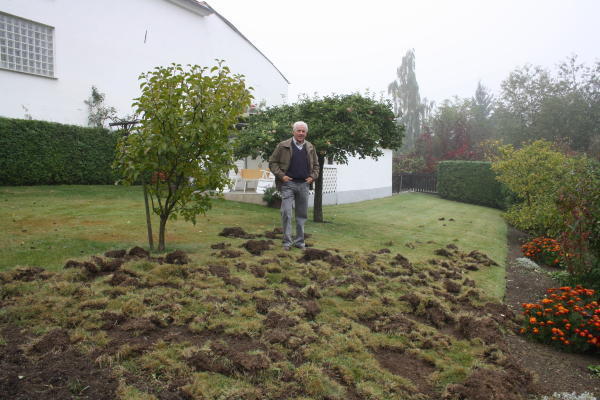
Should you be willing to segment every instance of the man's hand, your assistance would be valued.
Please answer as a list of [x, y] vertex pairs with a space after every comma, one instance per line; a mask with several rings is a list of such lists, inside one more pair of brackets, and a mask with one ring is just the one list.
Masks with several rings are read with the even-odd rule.
[[312, 177], [308, 177], [307, 179], [306, 177], [306, 181], [309, 185], [310, 184], [313, 182], [313, 178]]
[[290, 176], [284, 175], [282, 179], [283, 182], [288, 182], [292, 180], [292, 178], [288, 177]]

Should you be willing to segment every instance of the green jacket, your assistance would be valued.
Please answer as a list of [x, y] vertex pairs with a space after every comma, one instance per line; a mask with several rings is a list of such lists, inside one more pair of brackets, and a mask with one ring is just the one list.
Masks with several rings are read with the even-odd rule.
[[[281, 189], [282, 180], [285, 175], [290, 163], [292, 156], [293, 137], [279, 143], [272, 154], [269, 159], [269, 169], [275, 176], [277, 190]], [[309, 165], [308, 168], [310, 176], [316, 181], [319, 175], [319, 164], [317, 154], [314, 146], [309, 142], [305, 140], [305, 144], [308, 156], [308, 161]]]

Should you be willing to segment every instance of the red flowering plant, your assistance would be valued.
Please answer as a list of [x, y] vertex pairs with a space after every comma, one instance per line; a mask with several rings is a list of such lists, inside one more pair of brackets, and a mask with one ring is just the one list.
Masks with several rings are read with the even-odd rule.
[[546, 343], [550, 343], [577, 352], [600, 351], [600, 307], [594, 290], [584, 288], [580, 286], [572, 287], [566, 286], [564, 287], [548, 289], [547, 296], [538, 303], [526, 303], [522, 304], [525, 319], [519, 333], [531, 336], [537, 340]]
[[556, 267], [560, 266], [564, 256], [560, 245], [558, 241], [554, 239], [545, 237], [537, 237], [521, 246], [522, 251], [525, 256], [539, 264]]

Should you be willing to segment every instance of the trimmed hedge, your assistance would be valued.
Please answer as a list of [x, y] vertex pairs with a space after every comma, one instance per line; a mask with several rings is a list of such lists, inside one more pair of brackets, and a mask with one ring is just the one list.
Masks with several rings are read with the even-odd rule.
[[0, 185], [41, 185], [64, 184], [110, 184], [116, 181], [111, 167], [114, 158], [115, 148], [119, 134], [102, 128], [90, 128], [42, 121], [0, 118]]
[[491, 162], [467, 161], [443, 161], [438, 163], [437, 178], [437, 190], [439, 195], [444, 198], [469, 203], [493, 207], [501, 209], [506, 209], [510, 201], [507, 189], [495, 179], [495, 174], [491, 169]]

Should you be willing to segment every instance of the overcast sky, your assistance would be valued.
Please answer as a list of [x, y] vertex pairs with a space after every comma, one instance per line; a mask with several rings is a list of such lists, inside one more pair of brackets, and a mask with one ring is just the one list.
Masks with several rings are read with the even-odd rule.
[[500, 84], [512, 70], [528, 63], [552, 68], [571, 54], [577, 54], [580, 61], [590, 65], [600, 58], [600, 0], [370, 0], [366, 1], [346, 0], [206, 0], [210, 5], [232, 23], [277, 66], [290, 82], [288, 99], [293, 102], [299, 93], [340, 94], [369, 90], [378, 94], [382, 91], [387, 97], [387, 85], [396, 78], [396, 72], [406, 51], [415, 48], [417, 77], [421, 96], [439, 102], [452, 96], [471, 97], [479, 80], [495, 94], [500, 92]]

